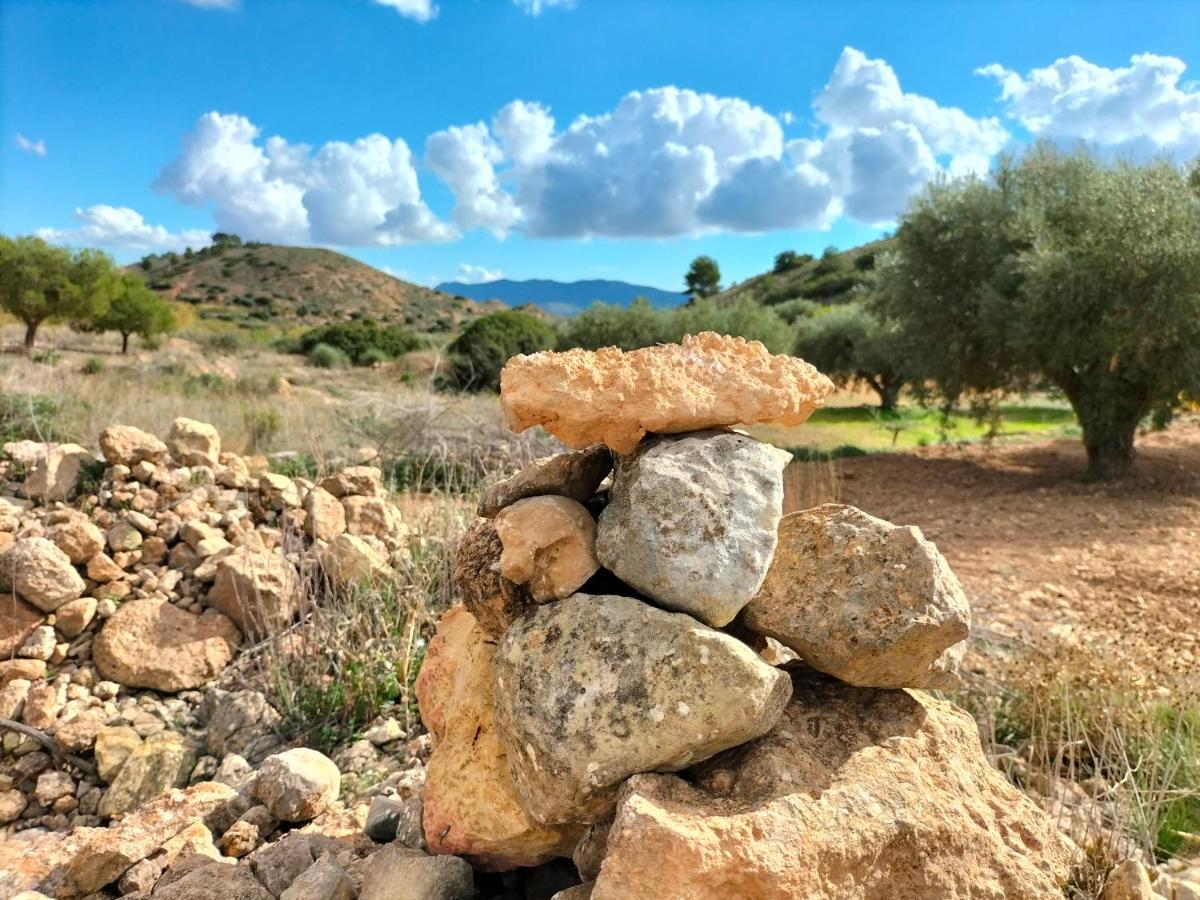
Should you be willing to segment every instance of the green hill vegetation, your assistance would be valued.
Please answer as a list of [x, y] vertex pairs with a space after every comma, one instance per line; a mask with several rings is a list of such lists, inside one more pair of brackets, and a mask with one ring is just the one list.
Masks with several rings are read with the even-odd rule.
[[194, 307], [200, 320], [216, 320], [254, 328], [270, 324], [286, 329], [298, 326], [309, 327], [367, 317], [383, 324], [401, 325], [418, 332], [451, 332], [484, 312], [504, 308], [497, 302], [482, 303], [405, 282], [342, 254], [327, 249], [291, 247], [241, 241], [236, 235], [216, 234], [212, 246], [194, 251], [151, 255], [128, 268], [143, 277], [150, 288], [167, 297]]

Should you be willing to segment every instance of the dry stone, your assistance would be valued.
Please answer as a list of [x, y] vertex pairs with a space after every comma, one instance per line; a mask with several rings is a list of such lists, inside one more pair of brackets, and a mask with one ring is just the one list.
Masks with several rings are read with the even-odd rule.
[[161, 463], [166, 460], [167, 446], [154, 435], [131, 426], [121, 425], [114, 425], [103, 430], [99, 436], [99, 447], [109, 466], [122, 465], [131, 467], [141, 462]]
[[27, 497], [45, 502], [69, 500], [74, 496], [83, 468], [95, 460], [90, 452], [78, 444], [69, 443], [54, 446], [47, 451], [45, 456], [33, 466], [23, 485], [23, 491]]
[[652, 896], [664, 900], [715, 900], [736, 897], [776, 900], [828, 897], [978, 898], [982, 900], [1058, 897], [1069, 872], [1070, 849], [1051, 821], [989, 764], [981, 749], [975, 722], [965, 713], [919, 692], [855, 688], [812, 676], [797, 676], [794, 696], [780, 724], [761, 740], [718, 756], [696, 770], [689, 781], [670, 775], [635, 775], [623, 787], [593, 897], [602, 900]]
[[496, 644], [462, 606], [454, 606], [442, 617], [416, 685], [422, 716], [437, 741], [426, 768], [422, 818], [426, 842], [432, 853], [461, 855], [482, 869], [500, 870], [537, 865], [569, 852], [577, 835], [575, 830], [542, 826], [527, 814], [514, 786], [506, 750], [499, 740], [495, 723], [490, 667]]
[[834, 386], [810, 364], [794, 357], [772, 355], [760, 342], [706, 332], [670, 344], [626, 352], [615, 348], [545, 352], [512, 357], [501, 372], [501, 403], [509, 427], [519, 432], [539, 424], [569, 446], [578, 448], [600, 441], [619, 453], [630, 453], [646, 433], [682, 433], [735, 424], [773, 423], [797, 426], [807, 419]]
[[600, 562], [629, 585], [664, 607], [686, 612], [717, 628], [728, 624], [754, 596], [767, 573], [776, 544], [783, 497], [782, 472], [791, 455], [739, 433], [712, 431], [648, 441], [631, 455], [620, 457], [608, 506], [600, 513], [596, 549]]
[[261, 765], [253, 790], [254, 796], [263, 802], [275, 818], [288, 822], [301, 822], [311, 820], [327, 809], [337, 798], [340, 788], [340, 774], [335, 764], [321, 753], [308, 748], [294, 748], [267, 758]]
[[128, 686], [171, 692], [194, 689], [211, 680], [230, 662], [242, 638], [229, 617], [213, 612], [197, 615], [179, 609], [165, 600], [143, 599], [126, 602], [106, 621], [93, 645], [93, 658], [101, 675], [106, 679]]
[[17, 541], [0, 555], [0, 583], [9, 585], [25, 600], [45, 612], [51, 612], [63, 604], [82, 596], [86, 584], [73, 566], [68, 556], [50, 540], [40, 537], [27, 537]]
[[475, 521], [460, 540], [456, 554], [452, 580], [456, 591], [466, 608], [489, 635], [499, 638], [512, 621], [532, 609], [534, 602], [528, 587], [511, 581], [501, 573], [503, 546], [493, 520], [481, 518]]
[[373, 585], [396, 577], [383, 554], [360, 536], [343, 533], [335, 536], [320, 552], [320, 561], [323, 570], [334, 586]]
[[325, 489], [318, 486], [310, 490], [305, 496], [304, 507], [306, 514], [304, 524], [306, 534], [314, 540], [329, 541], [346, 530], [345, 511], [340, 501]]
[[580, 450], [558, 454], [533, 461], [514, 474], [486, 489], [478, 505], [477, 514], [482, 517], [492, 518], [503, 509], [524, 498], [545, 495], [557, 495], [571, 498], [582, 503], [592, 497], [613, 466], [612, 454], [604, 444], [595, 444]]
[[516, 501], [496, 515], [494, 522], [503, 547], [500, 563], [501, 575], [517, 584], [527, 584], [535, 601], [540, 603], [564, 598], [579, 590], [600, 567], [595, 551], [596, 521], [579, 501], [560, 496], [537, 496]]
[[239, 547], [222, 559], [217, 568], [215, 582], [208, 595], [208, 603], [232, 619], [242, 632], [257, 638], [270, 635], [289, 625], [299, 610], [300, 600], [300, 581], [295, 566], [279, 553], [264, 552], [248, 547]]
[[1099, 900], [1153, 900], [1155, 894], [1146, 866], [1137, 859], [1127, 859], [1118, 864], [1108, 873]]
[[870, 687], [953, 688], [970, 626], [970, 610], [962, 588], [943, 557], [917, 528], [893, 525], [850, 506], [828, 504], [784, 517], [779, 528], [780, 542], [764, 584], [743, 615], [744, 624], [754, 632], [772, 637], [799, 654], [807, 664], [851, 684]]
[[111, 817], [128, 813], [171, 788], [185, 787], [196, 761], [195, 750], [182, 736], [174, 732], [163, 732], [149, 737], [137, 745], [128, 755], [113, 779], [99, 806], [99, 815]]
[[560, 602], [539, 607], [531, 616], [515, 621], [499, 641], [493, 665], [497, 730], [509, 758], [518, 792], [531, 816], [542, 823], [595, 822], [612, 809], [619, 784], [631, 774], [648, 771], [676, 771], [763, 734], [776, 723], [791, 692], [786, 674], [765, 664], [745, 645], [682, 614], [665, 612], [628, 597], [577, 594]]
[[85, 563], [91, 558], [103, 550], [105, 538], [103, 533], [85, 515], [74, 513], [48, 528], [46, 536], [62, 550], [73, 564], [78, 565]]
[[167, 441], [168, 448], [176, 461], [185, 466], [203, 466], [214, 467], [218, 464], [220, 453], [220, 436], [214, 426], [184, 417], [179, 417], [173, 423]]
[[472, 900], [476, 895], [472, 869], [466, 861], [453, 856], [430, 857], [419, 851], [391, 846], [372, 855], [365, 863], [359, 900]]
[[[45, 621], [45, 613], [22, 600], [11, 593], [0, 593], [0, 659], [7, 659], [13, 656], [17, 650], [33, 632], [37, 628]], [[4, 564], [5, 555], [0, 555], [0, 565]]]

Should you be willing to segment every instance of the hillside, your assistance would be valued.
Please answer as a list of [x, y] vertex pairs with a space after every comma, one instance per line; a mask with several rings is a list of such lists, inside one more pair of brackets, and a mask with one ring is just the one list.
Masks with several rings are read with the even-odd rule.
[[804, 255], [798, 257], [794, 266], [781, 272], [769, 271], [731, 286], [715, 296], [718, 301], [733, 301], [748, 299], [770, 306], [778, 306], [800, 300], [823, 305], [849, 302], [853, 297], [855, 289], [865, 281], [874, 267], [876, 255], [890, 247], [891, 239], [886, 238], [840, 252], [827, 252], [819, 257]]
[[597, 302], [626, 307], [637, 297], [644, 297], [656, 308], [679, 306], [687, 300], [686, 294], [667, 291], [653, 287], [609, 280], [588, 280], [565, 282], [541, 279], [520, 281], [504, 279], [478, 284], [448, 282], [437, 285], [438, 290], [480, 301], [499, 300], [511, 306], [534, 304], [555, 315], [572, 315]]
[[272, 323], [280, 326], [315, 325], [365, 315], [385, 324], [402, 324], [421, 332], [450, 332], [464, 321], [504, 306], [498, 303], [484, 304], [406, 282], [332, 250], [251, 243], [218, 244], [193, 253], [150, 256], [129, 268], [145, 277], [149, 286], [163, 295], [195, 306], [201, 319], [214, 319], [250, 326]]

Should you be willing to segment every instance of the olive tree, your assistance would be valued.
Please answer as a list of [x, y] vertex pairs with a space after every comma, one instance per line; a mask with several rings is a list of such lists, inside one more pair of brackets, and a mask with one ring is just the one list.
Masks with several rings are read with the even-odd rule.
[[798, 320], [794, 354], [811, 363], [840, 385], [859, 380], [870, 386], [879, 396], [879, 408], [884, 411], [894, 411], [901, 390], [910, 379], [910, 374], [896, 327], [882, 320], [862, 303], [850, 303]]
[[1043, 144], [1018, 160], [1002, 159], [991, 178], [944, 181], [930, 185], [910, 206], [879, 269], [877, 310], [899, 323], [905, 354], [949, 398], [1025, 389], [1043, 379], [1058, 387], [1078, 415], [1092, 478], [1112, 478], [1128, 473], [1133, 461], [1137, 425], [1150, 413], [1169, 414], [1183, 392], [1200, 385], [1200, 200], [1183, 170], [1167, 161], [1106, 163], [1084, 151], [1065, 153]]
[[38, 329], [46, 321], [92, 320], [103, 314], [107, 308], [118, 280], [114, 264], [106, 254], [92, 249], [71, 250], [51, 245], [36, 237], [0, 237], [0, 307], [25, 324], [24, 346], [28, 352], [34, 345]]
[[112, 293], [108, 308], [103, 315], [89, 322], [81, 323], [85, 330], [101, 332], [114, 331], [122, 336], [122, 354], [127, 353], [130, 336], [136, 334], [147, 340], [174, 330], [176, 325], [174, 314], [169, 304], [159, 295], [145, 286], [141, 279], [132, 275], [125, 275], [119, 279]]
[[688, 294], [694, 297], [705, 298], [717, 293], [720, 288], [720, 270], [716, 260], [706, 254], [695, 258], [691, 264], [685, 276], [685, 289]]

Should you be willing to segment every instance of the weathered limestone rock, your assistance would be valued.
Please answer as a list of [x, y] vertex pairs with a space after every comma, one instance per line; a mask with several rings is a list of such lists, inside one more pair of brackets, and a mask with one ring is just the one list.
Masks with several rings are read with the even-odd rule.
[[1151, 900], [1155, 897], [1149, 874], [1144, 864], [1136, 859], [1126, 859], [1113, 868], [1106, 877], [1100, 900]]
[[790, 356], [773, 356], [761, 343], [707, 332], [685, 337], [680, 345], [664, 345], [627, 352], [612, 348], [590, 351], [543, 352], [511, 358], [501, 373], [501, 402], [509, 427], [518, 432], [539, 424], [569, 446], [582, 447], [599, 440], [619, 453], [630, 453], [646, 433], [682, 433], [735, 424], [774, 423], [797, 426], [806, 420], [833, 388], [832, 383], [807, 362]]
[[74, 638], [84, 631], [92, 621], [97, 610], [98, 602], [95, 597], [85, 596], [68, 602], [58, 607], [55, 612], [56, 621], [54, 626], [64, 637]]
[[613, 808], [618, 784], [635, 772], [676, 771], [764, 734], [777, 722], [792, 688], [786, 674], [765, 664], [742, 642], [702, 625], [689, 616], [665, 612], [628, 597], [577, 594], [514, 622], [498, 643], [493, 664], [497, 730], [508, 755], [517, 789], [529, 813], [541, 823], [595, 822]]
[[47, 529], [46, 536], [62, 550], [73, 564], [78, 565], [86, 562], [104, 549], [104, 534], [84, 515], [74, 512]]
[[365, 862], [359, 900], [467, 900], [476, 897], [472, 869], [466, 861], [453, 856], [430, 856], [415, 850], [392, 846], [383, 849], [369, 857]]
[[1070, 850], [1051, 820], [989, 764], [981, 750], [976, 725], [964, 712], [921, 693], [854, 688], [811, 674], [796, 677], [795, 694], [780, 724], [761, 740], [718, 756], [697, 769], [692, 785], [673, 775], [637, 774], [623, 786], [605, 857], [592, 897], [596, 900], [651, 896], [665, 900], [750, 897], [772, 900], [829, 897], [981, 898], [1058, 897], [1069, 872]]
[[94, 892], [114, 881], [133, 864], [145, 858], [193, 822], [209, 815], [235, 796], [235, 791], [227, 786], [209, 782], [202, 782], [183, 790], [173, 790], [138, 809], [117, 823], [98, 832], [70, 862], [67, 871], [70, 881], [80, 893]]
[[970, 626], [970, 610], [961, 586], [941, 554], [916, 528], [892, 525], [850, 506], [827, 504], [783, 518], [779, 528], [780, 541], [765, 582], [742, 616], [744, 624], [754, 632], [772, 637], [799, 654], [808, 665], [855, 685], [873, 687], [953, 688]]
[[93, 645], [93, 658], [100, 673], [105, 679], [129, 686], [171, 692], [194, 689], [209, 681], [231, 662], [242, 637], [229, 617], [213, 612], [197, 615], [182, 611], [165, 600], [143, 599], [127, 601], [106, 621]]
[[97, 734], [94, 749], [97, 773], [105, 783], [112, 783], [127, 760], [142, 742], [142, 739], [132, 727], [124, 725], [115, 725], [103, 728]]
[[289, 625], [299, 610], [300, 600], [300, 580], [295, 567], [282, 554], [261, 551], [248, 547], [240, 547], [223, 558], [218, 566], [214, 584], [208, 595], [208, 603], [232, 619], [242, 632], [257, 637], [265, 637]]
[[454, 606], [441, 619], [416, 685], [422, 716], [437, 742], [427, 764], [423, 803], [423, 824], [426, 843], [432, 852], [466, 857], [476, 866], [493, 871], [537, 865], [569, 852], [577, 836], [574, 829], [542, 827], [525, 812], [514, 786], [506, 751], [496, 734], [490, 668], [496, 644], [462, 606]]
[[782, 472], [791, 457], [787, 452], [734, 432], [703, 432], [649, 441], [619, 460], [609, 503], [600, 515], [595, 552], [604, 566], [628, 584], [664, 607], [687, 612], [714, 627], [726, 626], [754, 596], [766, 575], [775, 548], [783, 498]]
[[290, 886], [280, 896], [280, 900], [354, 900], [356, 895], [353, 885], [344, 869], [330, 859], [322, 858], [311, 866]]
[[500, 562], [503, 551], [503, 546], [493, 520], [481, 518], [475, 521], [459, 541], [452, 578], [454, 587], [467, 609], [490, 636], [499, 637], [512, 621], [530, 610], [535, 603], [527, 586], [517, 584], [502, 575]]
[[336, 765], [321, 753], [308, 748], [294, 748], [267, 758], [262, 764], [253, 789], [254, 796], [263, 802], [274, 817], [284, 822], [301, 822], [311, 820], [324, 811], [336, 800], [340, 789], [340, 774]]
[[205, 466], [214, 467], [218, 464], [221, 444], [219, 434], [215, 426], [184, 417], [175, 419], [166, 442], [171, 455], [179, 463], [186, 466]]
[[352, 496], [371, 496], [381, 491], [382, 475], [381, 470], [373, 466], [360, 465], [347, 467], [337, 473], [328, 476], [321, 481], [320, 486], [337, 498]]
[[486, 489], [481, 497], [477, 511], [478, 516], [491, 518], [508, 506], [524, 498], [545, 495], [556, 495], [568, 497], [582, 503], [591, 497], [612, 469], [612, 454], [604, 444], [595, 444], [580, 450], [558, 454], [533, 461], [514, 474]]
[[319, 558], [323, 570], [334, 586], [373, 585], [394, 578], [395, 574], [382, 553], [360, 536], [343, 533], [333, 537], [320, 553]]
[[210, 860], [205, 860], [177, 880], [155, 889], [153, 893], [154, 900], [273, 900], [272, 896], [258, 881], [249, 869], [243, 866], [230, 865]]
[[52, 612], [59, 606], [82, 595], [86, 584], [73, 567], [68, 556], [51, 541], [41, 537], [27, 537], [17, 541], [0, 555], [0, 584], [10, 585], [22, 598], [45, 612]]
[[231, 753], [243, 756], [253, 764], [257, 764], [278, 745], [269, 732], [280, 722], [280, 715], [269, 703], [262, 692], [251, 690], [231, 692], [211, 688], [206, 695], [205, 706], [207, 725], [204, 737], [208, 752], [219, 759]]
[[185, 787], [197, 758], [194, 748], [178, 733], [168, 731], [152, 735], [136, 746], [124, 761], [100, 803], [99, 814], [103, 816], [117, 816], [130, 812], [168, 789]]
[[306, 534], [315, 540], [329, 541], [346, 530], [346, 522], [345, 511], [340, 501], [326, 490], [318, 486], [309, 490], [305, 497], [304, 506], [306, 513], [304, 527]]
[[123, 465], [131, 467], [142, 461], [157, 463], [165, 461], [167, 454], [167, 446], [154, 435], [131, 426], [121, 425], [113, 425], [103, 430], [99, 436], [99, 443], [102, 454], [109, 465]]
[[[45, 620], [44, 613], [22, 600], [12, 593], [0, 593], [0, 659], [7, 659], [14, 655], [16, 651], [25, 641]], [[0, 566], [6, 558], [0, 554]]]
[[516, 501], [496, 515], [494, 522], [503, 547], [500, 563], [501, 575], [517, 584], [527, 584], [534, 599], [540, 603], [564, 598], [579, 590], [600, 567], [595, 551], [596, 521], [579, 501], [560, 496], [537, 496]]
[[85, 466], [94, 461], [92, 454], [79, 444], [68, 443], [51, 447], [42, 459], [35, 464], [24, 482], [23, 491], [28, 498], [44, 501], [69, 500], [75, 493], [81, 475]]
[[108, 712], [101, 706], [84, 709], [60, 720], [54, 735], [56, 741], [65, 752], [80, 753], [91, 750], [99, 733], [106, 725], [109, 718]]
[[258, 879], [273, 896], [277, 897], [305, 871], [313, 864], [314, 858], [311, 836], [299, 831], [292, 831], [279, 840], [260, 848], [248, 858], [250, 867]]

